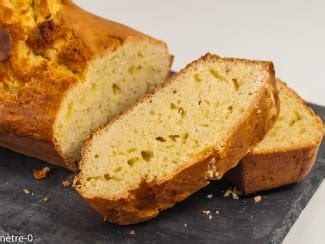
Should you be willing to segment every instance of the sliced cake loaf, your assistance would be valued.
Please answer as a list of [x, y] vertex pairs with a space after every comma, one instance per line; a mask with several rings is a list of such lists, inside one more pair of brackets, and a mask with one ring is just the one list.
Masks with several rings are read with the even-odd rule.
[[80, 173], [75, 180], [75, 188], [95, 209], [104, 215], [107, 220], [121, 224], [132, 224], [147, 220], [158, 215], [160, 211], [172, 206], [208, 184], [208, 179], [215, 178], [219, 179], [243, 157], [251, 147], [261, 140], [278, 117], [278, 100], [272, 63], [268, 62], [221, 58], [208, 54], [188, 66], [134, 106], [103, 128], [97, 131], [86, 144], [83, 150], [83, 157], [80, 163]]
[[241, 161], [238, 166], [227, 173], [226, 178], [236, 185], [244, 194], [248, 194], [281, 186], [297, 182], [303, 179], [310, 171], [316, 159], [318, 149], [323, 137], [323, 124], [321, 120], [305, 103], [297, 94], [284, 83], [278, 80], [277, 85], [279, 90], [280, 104], [280, 114], [278, 119], [273, 128], [269, 131], [264, 139], [246, 156]]
[[80, 153], [83, 142], [88, 135], [134, 102], [157, 84], [163, 82], [168, 75], [172, 59], [165, 44], [125, 26], [114, 22], [103, 19], [86, 12], [67, 0], [27, 0], [23, 1], [0, 1], [0, 145], [4, 147], [77, 171], [77, 163], [80, 158]]

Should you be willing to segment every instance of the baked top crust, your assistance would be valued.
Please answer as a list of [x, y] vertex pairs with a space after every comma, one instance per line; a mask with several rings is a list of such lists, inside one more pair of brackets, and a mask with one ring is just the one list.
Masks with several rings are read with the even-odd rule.
[[84, 80], [88, 69], [89, 63], [93, 60], [107, 52], [113, 51], [121, 45], [127, 38], [145, 39], [166, 48], [166, 44], [118, 23], [98, 17], [81, 9], [70, 1], [64, 0], [51, 0], [21, 1], [14, 3], [4, 0], [0, 0], [0, 7], [0, 118], [0, 136], [12, 134], [23, 137], [30, 137], [36, 140], [53, 142], [53, 125], [62, 100], [67, 90], [76, 84]]

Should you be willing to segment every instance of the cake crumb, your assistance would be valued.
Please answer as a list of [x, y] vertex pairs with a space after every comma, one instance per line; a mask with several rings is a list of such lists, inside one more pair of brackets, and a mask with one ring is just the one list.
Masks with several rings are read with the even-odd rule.
[[135, 235], [136, 234], [134, 230], [132, 230], [127, 234], [131, 235]]
[[41, 200], [46, 203], [47, 203], [49, 199], [48, 200], [48, 196], [45, 197]]
[[242, 195], [242, 194], [236, 187], [230, 188], [232, 187], [228, 188], [226, 192], [224, 193], [224, 197], [228, 197], [231, 196], [234, 200], [238, 200], [240, 195]]
[[212, 199], [213, 198], [213, 194], [208, 194], [207, 197], [208, 199]]
[[209, 215], [209, 220], [213, 219], [212, 218], [212, 215]]
[[201, 214], [208, 216], [210, 215], [211, 211], [209, 210], [204, 210], [200, 212], [203, 213]]
[[187, 224], [185, 222], [184, 227], [187, 228]]
[[257, 203], [261, 202], [262, 198], [263, 197], [259, 195], [254, 197], [254, 202]]
[[214, 212], [217, 214], [218, 216], [220, 212], [218, 210]]
[[219, 179], [220, 174], [217, 170], [216, 163], [216, 159], [215, 157], [211, 159], [208, 166], [208, 170], [206, 172], [206, 177], [204, 178], [209, 179]]
[[35, 195], [34, 194], [31, 190], [30, 190], [26, 188], [23, 189], [23, 190], [25, 194]]
[[62, 184], [64, 188], [68, 188], [71, 184], [71, 182], [67, 180], [65, 181], [63, 181]]
[[209, 170], [206, 172], [207, 176], [207, 177], [205, 178], [210, 179], [214, 178], [214, 172], [211, 170]]
[[51, 171], [49, 167], [44, 167], [44, 168], [39, 170], [33, 169], [33, 178], [36, 180], [40, 180], [46, 178], [49, 172]]

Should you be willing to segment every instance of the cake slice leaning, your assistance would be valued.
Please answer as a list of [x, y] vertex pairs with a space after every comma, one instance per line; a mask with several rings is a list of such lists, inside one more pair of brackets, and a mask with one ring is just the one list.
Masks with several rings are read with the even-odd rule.
[[296, 93], [280, 80], [277, 80], [277, 86], [279, 90], [280, 104], [280, 114], [278, 119], [273, 128], [269, 131], [264, 139], [246, 156], [241, 161], [238, 166], [227, 173], [226, 178], [237, 186], [238, 189], [245, 194], [249, 194], [297, 182], [303, 179], [310, 171], [315, 162], [319, 146], [323, 137], [323, 124], [320, 118], [305, 103]]
[[89, 203], [109, 221], [121, 224], [133, 224], [153, 218], [161, 211], [170, 207], [207, 185], [210, 179], [220, 179], [230, 168], [234, 167], [250, 148], [263, 138], [276, 120], [278, 113], [278, 100], [275, 82], [273, 64], [268, 62], [221, 58], [208, 54], [189, 65], [178, 74], [172, 77], [153, 92], [106, 126], [96, 132], [84, 147], [80, 167], [80, 173], [76, 178], [74, 184], [76, 189]]

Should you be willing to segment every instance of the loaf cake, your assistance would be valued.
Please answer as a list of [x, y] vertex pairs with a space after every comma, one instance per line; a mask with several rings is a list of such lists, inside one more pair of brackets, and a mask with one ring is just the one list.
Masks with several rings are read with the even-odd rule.
[[109, 221], [121, 224], [132, 224], [147, 220], [158, 215], [160, 211], [172, 206], [208, 184], [210, 179], [219, 179], [243, 157], [251, 147], [261, 140], [276, 120], [278, 112], [278, 100], [272, 63], [268, 62], [243, 60], [227, 58], [223, 59], [208, 53], [207, 55], [192, 63], [180, 72], [172, 77], [120, 116], [98, 131], [87, 141], [83, 150], [79, 174], [75, 179], [74, 185], [77, 191], [99, 212]]
[[248, 194], [270, 189], [297, 182], [303, 179], [310, 171], [315, 162], [318, 149], [323, 137], [323, 124], [321, 120], [305, 103], [297, 94], [284, 83], [277, 79], [277, 86], [279, 90], [280, 106], [280, 114], [278, 119], [273, 128], [269, 131], [264, 139], [246, 156], [241, 161], [238, 166], [227, 173], [226, 178], [236, 185], [239, 190], [245, 194]]
[[93, 15], [81, 9], [68, 0], [32, 0], [18, 1], [0, 0], [0, 146], [76, 171], [82, 145], [90, 133], [104, 124], [161, 82], [168, 76], [172, 59], [164, 43], [123, 25]]

